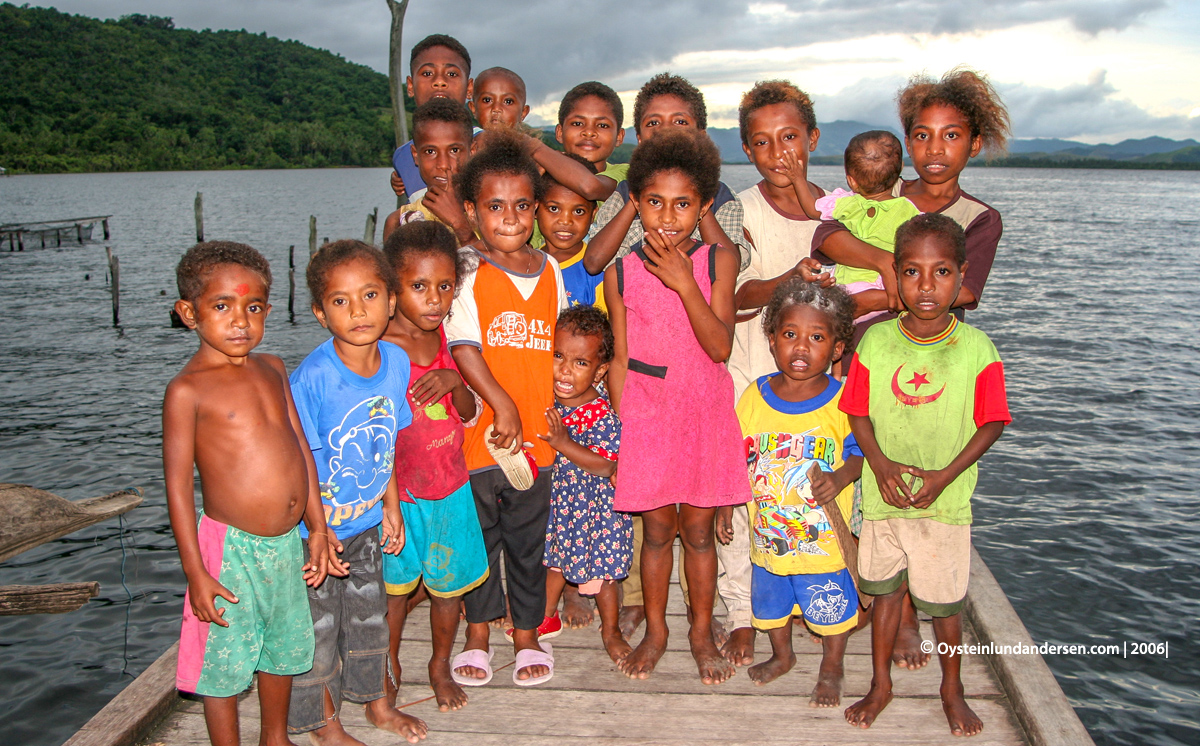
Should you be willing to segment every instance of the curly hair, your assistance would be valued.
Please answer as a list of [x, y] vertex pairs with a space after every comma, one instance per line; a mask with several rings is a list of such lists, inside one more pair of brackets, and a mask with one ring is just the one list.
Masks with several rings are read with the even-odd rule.
[[181, 299], [191, 302], [196, 301], [203, 292], [208, 277], [217, 266], [225, 264], [237, 265], [245, 268], [260, 276], [267, 288], [268, 294], [272, 283], [272, 277], [268, 261], [256, 250], [245, 244], [226, 241], [210, 241], [199, 243], [187, 250], [178, 263], [176, 270], [177, 287]]
[[[541, 175], [540, 179], [542, 186], [543, 195], [551, 189], [560, 186], [573, 191], [569, 186], [563, 184], [552, 176], [548, 170]], [[563, 154], [586, 167], [591, 173], [596, 174], [597, 170], [596, 165], [588, 161], [583, 157], [577, 154]]]
[[383, 281], [389, 293], [394, 292], [394, 273], [383, 254], [380, 250], [359, 240], [343, 239], [324, 244], [311, 259], [307, 268], [306, 275], [312, 306], [318, 308], [328, 288], [328, 277], [335, 268], [354, 261], [364, 261], [370, 263]]
[[903, 254], [919, 240], [932, 237], [951, 249], [955, 263], [961, 268], [966, 261], [966, 248], [965, 233], [961, 226], [953, 219], [939, 213], [923, 213], [908, 220], [898, 228], [895, 236], [894, 261], [898, 267]]
[[842, 286], [822, 287], [818, 282], [807, 282], [799, 277], [793, 277], [778, 284], [763, 313], [762, 330], [768, 338], [774, 335], [783, 312], [789, 307], [802, 305], [811, 307], [827, 315], [832, 327], [834, 342], [840, 341], [847, 346], [851, 344], [854, 333], [854, 302]]
[[664, 72], [654, 76], [640, 89], [635, 99], [633, 115], [633, 123], [636, 131], [640, 133], [641, 121], [650, 102], [656, 97], [664, 95], [673, 95], [684, 101], [696, 122], [697, 129], [705, 131], [707, 124], [707, 110], [703, 95], [696, 87], [683, 77]]
[[464, 45], [456, 39], [448, 35], [436, 33], [426, 37], [413, 46], [410, 55], [410, 72], [420, 54], [434, 47], [444, 47], [461, 57], [465, 65], [464, 73], [470, 75], [471, 60], [468, 52]]
[[757, 110], [767, 106], [786, 103], [791, 104], [796, 108], [803, 122], [810, 133], [818, 127], [811, 98], [794, 84], [784, 80], [757, 81], [753, 88], [744, 94], [739, 105], [739, 128], [742, 143], [749, 145], [749, 118]]
[[617, 128], [620, 129], [623, 125], [623, 104], [617, 93], [609, 86], [597, 81], [588, 81], [575, 86], [566, 93], [560, 103], [558, 114], [558, 122], [561, 127], [579, 101], [590, 96], [596, 97], [609, 106]]
[[939, 82], [926, 75], [914, 76], [897, 95], [898, 111], [904, 133], [909, 136], [921, 111], [928, 107], [940, 104], [949, 106], [960, 112], [967, 120], [972, 139], [978, 137], [989, 154], [1005, 152], [1011, 131], [1009, 114], [999, 95], [987, 78], [965, 67], [957, 67], [946, 73]]
[[528, 177], [536, 201], [543, 197], [543, 188], [537, 165], [525, 151], [523, 135], [510, 131], [490, 131], [481, 134], [477, 139], [481, 147], [460, 170], [453, 180], [459, 201], [476, 203], [484, 176], [491, 173]]
[[721, 157], [718, 148], [704, 131], [677, 128], [668, 130], [638, 145], [632, 154], [627, 179], [631, 194], [640, 195], [655, 175], [665, 171], [679, 171], [689, 179], [703, 201], [707, 202], [716, 196], [720, 182]]
[[562, 311], [558, 317], [556, 330], [566, 330], [574, 336], [595, 337], [599, 339], [598, 352], [601, 364], [611, 362], [615, 352], [614, 336], [608, 316], [604, 311], [594, 306], [581, 304], [572, 306]]
[[872, 195], [890, 190], [900, 177], [903, 166], [903, 145], [893, 133], [883, 130], [873, 130], [856, 135], [849, 142], [844, 153], [844, 167], [846, 174], [854, 179], [863, 194]]
[[433, 122], [441, 122], [459, 126], [465, 134], [465, 143], [470, 144], [473, 134], [473, 124], [470, 113], [464, 105], [450, 99], [439, 97], [434, 97], [417, 107], [412, 116], [412, 132], [414, 143], [418, 139], [420, 131], [425, 124]]
[[403, 270], [409, 261], [417, 257], [428, 256], [441, 256], [447, 259], [455, 269], [455, 290], [456, 294], [467, 271], [467, 263], [466, 256], [458, 251], [458, 243], [452, 232], [444, 225], [436, 221], [416, 220], [399, 227], [388, 236], [383, 245], [383, 254], [397, 276]]

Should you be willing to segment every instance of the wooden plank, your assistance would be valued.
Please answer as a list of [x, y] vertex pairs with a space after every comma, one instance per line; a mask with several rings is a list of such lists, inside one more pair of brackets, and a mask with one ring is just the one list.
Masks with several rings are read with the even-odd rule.
[[62, 613], [74, 611], [98, 595], [99, 583], [94, 581], [88, 582], [51, 584], [45, 585], [22, 585], [0, 586], [0, 616], [52, 613]]
[[178, 700], [175, 685], [176, 664], [178, 649], [177, 642], [111, 701], [66, 742], [63, 746], [134, 746], [169, 714]]
[[[1033, 745], [1093, 746], [1093, 741], [1040, 654], [1013, 654], [1000, 651], [986, 656], [1010, 700], [1017, 718]], [[965, 612], [980, 641], [993, 647], [1014, 646], [1027, 649], [1034, 646], [1032, 638], [996, 580], [973, 546]]]
[[137, 507], [143, 501], [143, 491], [138, 487], [114, 492], [107, 495], [72, 502], [46, 491], [26, 485], [0, 483], [0, 561], [8, 559], [36, 546], [97, 522], [111, 518]]

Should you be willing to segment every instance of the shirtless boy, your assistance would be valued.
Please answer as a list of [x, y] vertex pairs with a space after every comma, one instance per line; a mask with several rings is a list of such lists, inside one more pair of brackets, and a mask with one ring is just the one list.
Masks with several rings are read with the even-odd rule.
[[[163, 407], [163, 455], [169, 513], [187, 582], [177, 675], [178, 689], [203, 695], [206, 724], [212, 744], [239, 744], [237, 695], [249, 687], [257, 670], [261, 713], [261, 746], [289, 744], [286, 729], [292, 676], [311, 669], [314, 643], [305, 585], [320, 586], [328, 572], [346, 574], [339, 566], [329, 567], [327, 534], [313, 458], [307, 447], [281, 359], [251, 351], [263, 338], [271, 278], [268, 262], [250, 246], [228, 242], [206, 242], [189, 249], [176, 268], [180, 298], [174, 308], [187, 326], [197, 331], [201, 347], [167, 387]], [[193, 485], [193, 463], [199, 471], [204, 507], [197, 527]], [[305, 564], [297, 525], [303, 517], [309, 532], [310, 563]]]

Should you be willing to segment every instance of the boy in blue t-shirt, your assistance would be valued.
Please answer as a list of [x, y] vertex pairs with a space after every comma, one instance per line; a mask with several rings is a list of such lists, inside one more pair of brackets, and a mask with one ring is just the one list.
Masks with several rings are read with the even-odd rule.
[[291, 733], [313, 732], [317, 742], [342, 742], [349, 739], [336, 713], [343, 699], [365, 704], [368, 722], [415, 742], [426, 735], [425, 723], [392, 707], [385, 696], [389, 631], [385, 621], [386, 603], [381, 551], [398, 555], [405, 541], [397, 484], [393, 472], [396, 432], [410, 424], [412, 416], [407, 397], [411, 362], [401, 347], [380, 341], [395, 307], [395, 296], [390, 290], [390, 270], [381, 252], [359, 241], [345, 240], [324, 245], [308, 265], [307, 278], [315, 317], [333, 334], [295, 369], [289, 379], [304, 433], [316, 462], [321, 497], [329, 530], [330, 561], [345, 577], [330, 576], [321, 587], [309, 590], [308, 597], [316, 641], [312, 670], [295, 678], [287, 728]]
[[[559, 263], [569, 305], [603, 305], [602, 291], [598, 290], [603, 280], [603, 274], [588, 274], [582, 261], [586, 247], [585, 239], [596, 209], [596, 204], [564, 185], [548, 172], [542, 175], [544, 195], [537, 205], [536, 220], [545, 242], [541, 249]], [[579, 156], [569, 156], [593, 170], [594, 166]]]

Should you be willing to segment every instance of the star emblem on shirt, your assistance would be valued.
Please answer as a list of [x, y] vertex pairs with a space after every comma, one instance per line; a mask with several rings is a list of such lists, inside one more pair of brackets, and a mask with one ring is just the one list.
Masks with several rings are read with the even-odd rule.
[[914, 373], [914, 377], [905, 383], [913, 386], [914, 390], [919, 392], [920, 387], [930, 383], [926, 375], [921, 373]]

